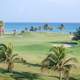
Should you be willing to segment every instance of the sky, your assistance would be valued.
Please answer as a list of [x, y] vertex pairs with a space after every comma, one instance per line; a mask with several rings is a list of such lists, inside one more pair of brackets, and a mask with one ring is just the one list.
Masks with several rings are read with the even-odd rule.
[[2, 20], [6, 22], [80, 22], [80, 0], [0, 0], [0, 20]]

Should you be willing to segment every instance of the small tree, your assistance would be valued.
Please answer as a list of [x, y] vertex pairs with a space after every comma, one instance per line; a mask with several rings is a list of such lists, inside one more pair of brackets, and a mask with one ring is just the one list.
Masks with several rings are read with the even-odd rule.
[[62, 24], [57, 28], [61, 31], [65, 30], [64, 29], [64, 24]]
[[43, 28], [46, 32], [48, 29], [49, 24], [48, 26], [48, 24], [44, 24], [43, 27]]
[[54, 54], [49, 54], [46, 59], [45, 58], [42, 62], [42, 65], [41, 70], [44, 70], [46, 68], [47, 69], [51, 69], [52, 71], [52, 69], [56, 71], [58, 71], [59, 75], [59, 80], [62, 80], [64, 77], [65, 80], [69, 80], [69, 74], [70, 70], [73, 65], [72, 61], [73, 62], [77, 61], [76, 60], [75, 58], [71, 57], [67, 59], [66, 60], [65, 48], [61, 46], [62, 47], [54, 47], [49, 50]]
[[13, 54], [13, 47], [11, 43], [10, 42], [8, 46], [7, 46], [4, 44], [0, 44], [0, 62], [6, 62], [7, 66], [8, 73], [9, 72], [11, 72], [14, 67], [14, 63], [22, 63], [26, 64], [26, 60], [22, 59], [24, 58], [19, 58], [17, 54]]
[[11, 72], [14, 67], [14, 63], [17, 57], [17, 54], [13, 54], [12, 51], [13, 53], [13, 46], [10, 44], [7, 48], [6, 55], [6, 59], [5, 60], [8, 66], [7, 70], [9, 71], [7, 72]]
[[38, 26], [38, 30], [41, 31], [42, 29], [42, 27], [40, 26]]
[[31, 26], [30, 31], [34, 31], [34, 26]]
[[52, 31], [53, 30], [53, 26], [48, 26], [48, 30]]
[[27, 26], [26, 28], [25, 26], [25, 32], [29, 31], [28, 30]]

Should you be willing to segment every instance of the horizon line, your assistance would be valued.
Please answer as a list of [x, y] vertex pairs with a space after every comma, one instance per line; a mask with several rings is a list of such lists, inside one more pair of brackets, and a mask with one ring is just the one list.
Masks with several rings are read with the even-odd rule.
[[4, 21], [2, 22], [7, 23], [80, 23], [80, 22], [34, 22], [36, 21], [32, 22], [33, 21], [30, 22], [26, 21], [22, 22], [24, 21], [10, 21], [12, 22], [6, 21], [8, 22]]

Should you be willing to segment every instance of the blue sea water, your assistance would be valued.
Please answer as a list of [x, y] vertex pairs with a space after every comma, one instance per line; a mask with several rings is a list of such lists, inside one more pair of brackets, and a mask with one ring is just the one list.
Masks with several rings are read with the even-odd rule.
[[[25, 29], [26, 28], [30, 29], [31, 26], [37, 27], [42, 26], [45, 24], [47, 24], [45, 23], [5, 23], [5, 31], [8, 32], [13, 32], [13, 30], [17, 30], [15, 31], [19, 32]], [[80, 23], [47, 23], [48, 24], [49, 26], [53, 26], [54, 28], [52, 32], [59, 32], [61, 31], [55, 28], [59, 26], [62, 24], [64, 24], [65, 29], [64, 32], [67, 33], [71, 32], [75, 32], [76, 30], [80, 25]]]

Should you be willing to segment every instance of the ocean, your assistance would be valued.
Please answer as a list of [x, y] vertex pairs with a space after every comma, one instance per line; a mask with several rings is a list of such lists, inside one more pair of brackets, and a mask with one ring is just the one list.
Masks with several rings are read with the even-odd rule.
[[[32, 26], [37, 27], [45, 25], [43, 24], [48, 24], [49, 26], [53, 26], [54, 28], [51, 32], [60, 32], [60, 30], [56, 29], [56, 27], [61, 26], [59, 25], [64, 24], [64, 31], [63, 32], [67, 33], [71, 32], [75, 32], [76, 30], [80, 25], [80, 23], [5, 23], [5, 32], [13, 32], [13, 30], [17, 30], [15, 31], [20, 32], [23, 30], [25, 30], [25, 28], [31, 29], [29, 28]], [[44, 33], [44, 30], [43, 31]]]

